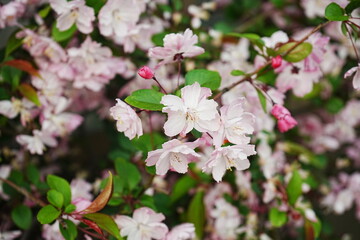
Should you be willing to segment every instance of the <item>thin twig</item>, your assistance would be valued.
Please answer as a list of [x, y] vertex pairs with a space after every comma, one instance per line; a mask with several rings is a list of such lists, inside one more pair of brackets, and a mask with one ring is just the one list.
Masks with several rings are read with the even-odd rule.
[[351, 43], [356, 55], [358, 63], [360, 60], [359, 55], [356, 47], [350, 32], [346, 24], [344, 25], [349, 36]]
[[35, 197], [25, 189], [16, 185], [16, 184], [11, 181], [0, 177], [0, 181], [2, 181], [9, 185], [20, 193], [31, 200], [35, 203], [43, 207], [47, 205], [44, 201]]
[[[237, 82], [233, 83], [230, 87], [225, 88], [216, 95], [215, 96], [213, 99], [216, 100], [221, 97], [224, 93], [230, 90], [238, 85], [243, 82], [251, 80], [253, 76], [257, 74], [272, 64], [271, 60], [268, 60], [263, 66], [250, 73], [247, 74], [241, 79]], [[317, 26], [300, 40], [298, 41], [290, 48], [284, 53], [283, 52], [282, 57], [284, 57], [291, 53], [294, 49], [304, 42], [313, 34], [318, 31], [325, 26], [331, 22], [329, 21], [328, 21]]]

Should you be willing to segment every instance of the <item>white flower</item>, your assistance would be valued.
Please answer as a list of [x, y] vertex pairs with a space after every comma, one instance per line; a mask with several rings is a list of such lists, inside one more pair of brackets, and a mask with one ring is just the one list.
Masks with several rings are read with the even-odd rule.
[[215, 132], [211, 133], [214, 139], [214, 145], [219, 148], [223, 143], [225, 139], [234, 144], [239, 144], [246, 143], [250, 142], [250, 137], [247, 136], [247, 134], [252, 134], [254, 131], [255, 118], [253, 114], [244, 111], [243, 107], [245, 98], [241, 98], [231, 103], [233, 104], [223, 106], [220, 110], [221, 116], [221, 126], [219, 130]]
[[188, 168], [188, 163], [200, 157], [200, 155], [194, 151], [194, 148], [197, 147], [197, 143], [183, 143], [176, 139], [174, 139], [167, 142], [162, 145], [163, 149], [159, 149], [148, 153], [148, 157], [145, 161], [147, 166], [151, 166], [156, 165], [156, 174], [161, 175], [165, 175], [170, 168], [180, 173], [186, 173]]
[[164, 240], [190, 240], [195, 238], [195, 227], [193, 223], [185, 223], [174, 227], [166, 236]]
[[163, 214], [154, 212], [151, 208], [143, 207], [142, 208], [136, 209], [133, 214], [133, 219], [127, 216], [121, 215], [116, 217], [115, 221], [121, 230], [120, 233], [124, 238], [126, 235], [128, 240], [140, 240], [163, 239], [166, 235], [168, 231], [167, 226], [163, 223], [161, 223], [165, 218]]
[[95, 19], [94, 9], [85, 5], [85, 0], [75, 0], [69, 2], [65, 0], [50, 0], [50, 4], [52, 8], [56, 11], [59, 16], [57, 20], [57, 27], [60, 31], [64, 31], [72, 27], [73, 24], [76, 23], [77, 27], [82, 33], [87, 34], [92, 33], [93, 29], [92, 23]]
[[11, 119], [15, 118], [20, 112], [21, 118], [21, 122], [24, 127], [31, 118], [31, 108], [35, 107], [35, 105], [31, 102], [24, 98], [21, 100], [15, 99], [17, 98], [12, 98], [11, 101], [7, 100], [4, 100], [0, 101], [0, 114], [1, 114]]
[[234, 167], [238, 170], [244, 170], [250, 167], [250, 163], [247, 158], [248, 156], [256, 154], [255, 147], [254, 145], [243, 144], [241, 145], [237, 145], [225, 147], [220, 147], [216, 149], [211, 155], [210, 159], [206, 162], [204, 168], [203, 166], [203, 171], [212, 170], [212, 174], [214, 179], [218, 182], [222, 180], [223, 175], [225, 174], [226, 170], [230, 169]]
[[162, 60], [158, 65], [180, 61], [186, 57], [193, 57], [201, 54], [206, 51], [202, 48], [194, 45], [198, 42], [198, 37], [193, 34], [192, 30], [187, 29], [183, 34], [178, 33], [176, 34], [172, 33], [165, 36], [164, 39], [164, 47], [154, 47], [149, 50], [149, 57], [157, 59]]
[[355, 73], [354, 77], [353, 78], [353, 87], [357, 90], [359, 90], [360, 88], [360, 62], [357, 67], [354, 67], [350, 69], [345, 73], [344, 78], [347, 78], [351, 76]]
[[217, 131], [220, 126], [220, 118], [216, 108], [218, 104], [213, 100], [209, 100], [206, 98], [212, 95], [211, 90], [200, 86], [196, 81], [194, 84], [185, 87], [181, 89], [181, 98], [173, 95], [166, 95], [162, 97], [161, 103], [165, 105], [162, 111], [168, 113], [168, 119], [164, 126], [165, 134], [168, 136], [174, 136], [178, 134], [185, 135], [194, 128], [200, 132]]
[[44, 150], [45, 150], [45, 145], [52, 147], [56, 147], [57, 143], [56, 139], [49, 133], [45, 131], [33, 130], [33, 136], [27, 135], [20, 135], [16, 137], [16, 141], [20, 144], [24, 146], [28, 150], [29, 150], [31, 154], [37, 154], [42, 155]]
[[111, 108], [110, 109], [110, 115], [117, 121], [116, 125], [119, 132], [124, 132], [125, 136], [127, 136], [130, 140], [134, 138], [136, 136], [141, 136], [143, 133], [142, 124], [140, 119], [137, 115], [135, 111], [128, 105], [119, 99], [116, 99], [117, 103], [116, 105]]

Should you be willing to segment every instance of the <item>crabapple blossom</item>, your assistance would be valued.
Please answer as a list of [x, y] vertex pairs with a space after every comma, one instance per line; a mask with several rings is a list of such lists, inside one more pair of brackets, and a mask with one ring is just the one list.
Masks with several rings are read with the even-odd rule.
[[355, 74], [353, 78], [353, 85], [354, 89], [359, 90], [360, 88], [360, 62], [357, 67], [354, 67], [350, 69], [345, 73], [344, 78], [348, 78], [352, 76], [355, 72]]
[[122, 215], [115, 217], [115, 221], [121, 230], [120, 231], [121, 236], [125, 237], [126, 235], [128, 240], [146, 240], [157, 239], [159, 240], [164, 238], [168, 232], [168, 227], [162, 222], [165, 218], [163, 214], [157, 213], [153, 210], [147, 207], [137, 208], [133, 213], [133, 218], [126, 216]]
[[134, 26], [139, 19], [141, 13], [140, 9], [135, 1], [121, 0], [109, 0], [101, 9], [98, 16], [99, 20], [99, 28], [101, 34], [107, 37], [112, 37], [119, 38], [124, 37], [131, 28], [131, 26]]
[[124, 132], [125, 136], [126, 136], [130, 139], [132, 139], [136, 136], [140, 137], [143, 133], [142, 124], [140, 119], [132, 108], [120, 99], [116, 99], [117, 102], [116, 105], [110, 108], [110, 115], [117, 121], [116, 125], [119, 132]]
[[167, 142], [162, 145], [163, 149], [159, 149], [148, 153], [148, 157], [145, 161], [147, 166], [156, 166], [156, 174], [161, 175], [165, 175], [168, 171], [170, 169], [180, 173], [186, 173], [188, 168], [188, 164], [193, 161], [200, 157], [200, 155], [194, 151], [198, 144], [197, 142], [189, 142], [183, 143], [176, 139], [174, 139]]
[[140, 76], [145, 79], [152, 79], [154, 77], [154, 73], [152, 69], [146, 66], [141, 67], [138, 71], [139, 76]]
[[35, 104], [24, 98], [21, 100], [12, 97], [11, 101], [7, 100], [4, 100], [0, 101], [0, 114], [1, 114], [11, 119], [15, 118], [20, 112], [20, 114], [21, 122], [24, 127], [28, 121], [31, 120], [32, 115], [31, 113], [31, 109], [35, 108]]
[[[11, 170], [11, 166], [7, 165], [4, 165], [0, 166], [0, 178], [7, 179], [9, 177]], [[0, 182], [0, 197], [3, 199], [7, 200], [9, 197], [4, 193], [3, 188], [3, 184], [4, 183]]]
[[284, 107], [278, 104], [275, 104], [272, 109], [271, 112], [271, 113], [278, 121], [278, 127], [280, 131], [281, 132], [285, 132], [291, 129], [297, 125], [297, 121], [292, 117], [290, 112]]
[[195, 227], [193, 223], [185, 223], [178, 225], [171, 229], [163, 240], [190, 240], [195, 238]]
[[168, 119], [164, 126], [165, 134], [168, 136], [174, 136], [178, 134], [185, 135], [194, 128], [200, 132], [217, 131], [220, 126], [220, 118], [217, 109], [218, 104], [213, 100], [206, 99], [212, 95], [210, 88], [200, 87], [199, 83], [195, 82], [194, 84], [185, 87], [181, 89], [181, 98], [174, 95], [166, 95], [162, 97], [161, 103], [165, 105], [162, 111], [168, 113]]
[[13, 26], [17, 24], [17, 19], [22, 16], [25, 12], [26, 6], [25, 8], [25, 4], [24, 4], [19, 1], [10, 1], [10, 2], [4, 5], [0, 6], [0, 29], [3, 28], [5, 28], [7, 26]]
[[14, 230], [16, 231], [12, 231], [0, 232], [0, 239], [9, 240], [17, 239], [20, 235], [21, 237], [22, 232], [18, 230]]
[[220, 110], [221, 116], [221, 125], [219, 130], [210, 134], [214, 135], [213, 136], [214, 145], [219, 148], [223, 143], [225, 139], [234, 144], [248, 143], [251, 139], [246, 135], [254, 133], [254, 129], [255, 117], [252, 113], [245, 112], [243, 106], [246, 98], [240, 98], [228, 105], [224, 105]]
[[87, 34], [91, 33], [93, 30], [92, 22], [95, 20], [95, 16], [94, 9], [85, 5], [85, 0], [75, 0], [71, 1], [61, 0], [50, 0], [50, 5], [56, 12], [59, 16], [57, 20], [57, 27], [60, 31], [64, 31], [72, 27], [73, 24], [75, 23], [80, 32]]
[[287, 43], [289, 41], [289, 37], [288, 36], [285, 32], [281, 31], [277, 31], [270, 36], [272, 37], [263, 37], [262, 40], [263, 40], [266, 47], [269, 48], [274, 48], [280, 43]]
[[164, 47], [156, 47], [149, 49], [149, 57], [152, 58], [162, 60], [157, 66], [157, 67], [164, 64], [176, 62], [180, 61], [184, 58], [190, 57], [188, 58], [194, 57], [201, 54], [205, 52], [205, 50], [199, 46], [195, 46], [198, 42], [198, 37], [193, 34], [192, 30], [186, 29], [183, 34], [178, 33], [176, 34], [172, 33], [165, 36], [163, 42], [164, 40]]
[[58, 144], [57, 143], [56, 139], [49, 133], [45, 131], [35, 130], [33, 130], [33, 136], [27, 135], [19, 135], [16, 137], [16, 141], [20, 144], [24, 146], [27, 150], [29, 150], [31, 154], [35, 154], [42, 155], [46, 145], [50, 147], [54, 147]]
[[212, 171], [212, 175], [214, 179], [218, 182], [220, 182], [226, 171], [234, 167], [238, 170], [244, 170], [250, 167], [250, 163], [247, 158], [248, 156], [256, 154], [255, 147], [254, 145], [244, 144], [239, 144], [234, 146], [220, 147], [218, 148], [212, 153], [210, 158], [206, 162], [204, 168], [203, 166], [203, 171], [210, 170]]

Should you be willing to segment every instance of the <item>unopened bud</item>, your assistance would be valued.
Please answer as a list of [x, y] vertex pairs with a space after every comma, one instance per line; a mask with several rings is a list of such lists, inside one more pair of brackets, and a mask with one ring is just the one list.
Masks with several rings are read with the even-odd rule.
[[280, 55], [276, 56], [277, 57], [271, 59], [272, 63], [271, 64], [274, 69], [275, 69], [281, 66], [282, 62], [282, 57]]
[[138, 72], [139, 76], [140, 76], [145, 79], [152, 79], [154, 77], [154, 73], [152, 69], [147, 66], [144, 66], [138, 70]]

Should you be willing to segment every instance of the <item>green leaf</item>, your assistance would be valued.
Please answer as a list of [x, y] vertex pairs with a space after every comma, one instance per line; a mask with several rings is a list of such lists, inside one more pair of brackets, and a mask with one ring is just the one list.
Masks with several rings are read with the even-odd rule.
[[312, 222], [311, 220], [311, 223], [313, 227], [315, 233], [315, 237], [319, 237], [321, 232], [322, 227], [321, 220], [320, 222], [319, 218], [317, 222]]
[[229, 33], [228, 35], [241, 38], [246, 38], [250, 40], [258, 40], [262, 38], [257, 34], [251, 33]]
[[176, 201], [184, 195], [192, 188], [196, 186], [196, 180], [195, 180], [189, 176], [186, 175], [182, 177], [174, 184], [173, 190], [170, 197], [172, 203], [176, 202]]
[[38, 169], [35, 165], [31, 164], [30, 163], [26, 169], [26, 175], [29, 180], [34, 184], [37, 185], [40, 181], [40, 173]]
[[[304, 42], [303, 42], [296, 47], [290, 52], [285, 56], [283, 57], [286, 61], [291, 62], [297, 62], [301, 61], [311, 54], [312, 50], [312, 46], [310, 43]], [[295, 45], [298, 43], [296, 42], [290, 42], [283, 45], [276, 51], [276, 55], [282, 55], [284, 54]]]
[[346, 5], [345, 10], [347, 14], [351, 14], [353, 11], [354, 10], [360, 7], [360, 0], [351, 0], [347, 6]]
[[58, 208], [60, 208], [62, 207], [64, 202], [64, 198], [62, 194], [56, 190], [52, 189], [47, 192], [47, 200], [53, 205]]
[[76, 25], [74, 24], [72, 27], [67, 30], [63, 31], [60, 31], [57, 27], [55, 22], [52, 27], [52, 37], [55, 41], [60, 42], [65, 41], [69, 39], [73, 36], [77, 29]]
[[22, 95], [32, 102], [38, 106], [42, 105], [41, 104], [36, 91], [31, 85], [24, 83], [22, 83], [18, 88], [18, 89]]
[[9, 56], [11, 53], [17, 49], [22, 45], [23, 39], [17, 38], [16, 35], [18, 33], [14, 33], [9, 39], [7, 42], [5, 52], [5, 58]]
[[140, 182], [141, 180], [141, 175], [139, 171], [135, 165], [121, 158], [119, 158], [115, 160], [115, 168], [121, 180], [125, 182], [126, 184], [125, 186], [130, 190], [132, 190], [136, 188]]
[[37, 217], [38, 221], [42, 224], [48, 224], [52, 222], [58, 218], [60, 216], [61, 212], [62, 211], [58, 210], [51, 205], [44, 206], [46, 207], [41, 208], [37, 215]]
[[11, 211], [11, 217], [14, 223], [20, 228], [25, 230], [30, 228], [32, 220], [32, 212], [30, 208], [24, 205], [20, 205], [16, 207]]
[[92, 7], [94, 9], [95, 13], [96, 15], [104, 5], [106, 2], [106, 0], [86, 0], [86, 5]]
[[60, 177], [53, 175], [48, 175], [47, 178], [47, 182], [51, 189], [53, 189], [59, 192], [63, 195], [64, 201], [64, 205], [66, 206], [70, 204], [71, 200], [71, 189], [69, 183], [64, 179]]
[[64, 210], [65, 213], [71, 213], [76, 210], [76, 206], [72, 204], [70, 204], [66, 206]]
[[50, 5], [48, 5], [42, 9], [38, 12], [38, 15], [42, 18], [46, 18], [48, 15], [51, 9]]
[[245, 75], [245, 72], [240, 70], [232, 70], [231, 73], [232, 76], [240, 76]]
[[67, 240], [72, 240], [76, 239], [76, 238], [78, 234], [76, 225], [71, 221], [66, 219], [65, 219], [61, 222], [59, 222], [59, 225], [60, 231], [63, 237]]
[[325, 107], [329, 113], [335, 114], [339, 112], [344, 106], [344, 101], [340, 98], [336, 97], [332, 97], [334, 98], [330, 98], [328, 102], [326, 103]]
[[152, 89], [143, 89], [132, 92], [132, 94], [125, 99], [125, 102], [134, 107], [141, 109], [149, 110], [154, 111], [161, 111], [164, 106], [164, 105], [160, 103], [161, 100], [164, 95], [163, 93], [156, 91]]
[[294, 205], [299, 197], [301, 196], [302, 192], [302, 179], [298, 171], [296, 170], [292, 172], [294, 173], [293, 174], [286, 188], [286, 190], [288, 197], [289, 203], [292, 205]]
[[189, 207], [187, 211], [187, 221], [193, 223], [195, 227], [195, 231], [198, 238], [199, 239], [203, 239], [203, 234], [205, 223], [205, 209], [203, 201], [204, 193], [203, 191], [198, 191], [192, 199], [190, 203]]
[[264, 94], [261, 90], [257, 89], [256, 89], [259, 99], [261, 105], [264, 112], [267, 113], [267, 102], [266, 98]]
[[198, 82], [202, 87], [206, 87], [212, 89], [210, 90], [215, 90], [219, 88], [221, 83], [221, 77], [219, 73], [215, 71], [213, 71], [202, 69], [196, 69], [188, 72], [185, 76], [185, 85], [191, 85], [196, 82]]
[[86, 218], [94, 222], [102, 229], [106, 231], [118, 239], [122, 239], [122, 237], [120, 235], [120, 231], [117, 225], [111, 217], [105, 214], [99, 213], [90, 213], [92, 214], [88, 214], [82, 215]]
[[284, 225], [287, 221], [287, 213], [285, 212], [280, 211], [276, 208], [271, 208], [269, 213], [269, 217], [271, 224], [275, 227], [280, 227]]
[[333, 2], [328, 5], [325, 10], [325, 18], [326, 18], [331, 21], [345, 21], [349, 19], [349, 16], [343, 15], [345, 14], [345, 10], [337, 4]]
[[[3, 66], [2, 68], [1, 66], [0, 72], [2, 79], [12, 85], [12, 90], [16, 90], [18, 87], [20, 82], [22, 71], [18, 69], [8, 66]], [[2, 81], [1, 79], [0, 82]]]

